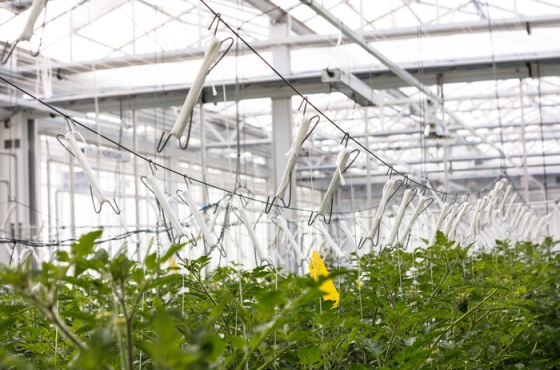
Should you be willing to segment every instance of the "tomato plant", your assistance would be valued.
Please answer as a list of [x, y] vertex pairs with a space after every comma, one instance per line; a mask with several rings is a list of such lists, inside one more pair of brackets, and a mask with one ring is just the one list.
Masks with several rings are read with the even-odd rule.
[[[378, 254], [352, 258], [352, 268], [344, 268], [326, 259], [331, 274], [316, 279], [263, 267], [247, 271], [238, 266], [220, 267], [206, 274], [209, 257], [182, 261], [176, 270], [168, 267], [168, 260], [186, 245], [173, 245], [161, 255], [149, 254], [140, 265], [122, 253], [113, 258], [95, 244], [102, 231], [96, 231], [82, 236], [68, 251], [58, 251], [53, 261], [44, 262], [38, 271], [31, 270], [29, 262], [17, 267], [0, 269], [0, 369], [48, 369], [52, 368], [107, 369], [351, 369], [390, 368], [413, 369], [560, 368], [560, 319], [559, 290], [560, 258], [550, 238], [539, 244], [498, 242], [492, 250], [475, 251], [448, 240], [440, 233], [434, 246], [420, 247], [408, 252], [399, 247], [384, 249]], [[330, 278], [340, 294], [339, 302], [325, 301], [320, 286]]]

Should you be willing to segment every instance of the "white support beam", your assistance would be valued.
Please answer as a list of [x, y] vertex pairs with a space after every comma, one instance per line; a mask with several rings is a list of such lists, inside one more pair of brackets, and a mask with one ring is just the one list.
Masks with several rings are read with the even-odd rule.
[[313, 10], [320, 16], [337, 28], [345, 37], [359, 46], [378, 60], [400, 78], [411, 86], [415, 86], [422, 92], [435, 101], [441, 102], [441, 99], [432, 92], [429, 88], [403, 68], [392, 61], [378, 50], [369, 44], [361, 34], [353, 30], [342, 22], [342, 21], [316, 1], [310, 0], [301, 0], [299, 1], [311, 8]]
[[344, 94], [361, 106], [380, 106], [381, 104], [380, 99], [376, 91], [375, 91], [369, 86], [351, 73], [342, 70], [337, 68], [332, 69], [324, 69], [321, 74], [321, 81], [328, 84]]
[[[161, 56], [168, 63], [202, 58], [206, 49], [201, 47], [166, 51], [162, 56], [162, 52], [130, 55], [119, 57], [105, 58], [101, 60], [90, 60], [66, 63], [53, 61], [52, 66], [53, 70], [61, 70], [62, 75], [89, 72], [94, 68], [98, 70], [127, 67], [133, 65], [146, 65], [153, 64], [155, 59], [161, 63]], [[336, 44], [339, 36], [338, 34], [323, 35], [313, 34], [303, 34], [295, 37], [285, 37], [273, 40], [256, 40], [250, 44], [256, 50], [260, 52], [269, 50], [275, 46], [288, 46], [292, 49], [312, 47], [331, 47]], [[546, 27], [560, 27], [560, 14], [547, 15], [519, 18], [497, 19], [492, 21], [492, 32], [532, 29]], [[488, 21], [476, 21], [447, 24], [429, 24], [423, 25], [420, 31], [423, 36], [447, 36], [459, 34], [488, 32]], [[417, 39], [419, 31], [417, 27], [404, 27], [400, 28], [362, 32], [355, 32], [367, 42], [372, 42], [377, 40], [392, 41], [412, 38]], [[35, 75], [36, 71], [36, 66], [22, 68], [14, 72]], [[246, 45], [238, 45], [240, 51], [248, 50]], [[343, 38], [341, 43], [345, 44], [352, 41], [347, 38]], [[292, 25], [295, 20], [291, 18]], [[25, 51], [22, 55], [28, 55]]]

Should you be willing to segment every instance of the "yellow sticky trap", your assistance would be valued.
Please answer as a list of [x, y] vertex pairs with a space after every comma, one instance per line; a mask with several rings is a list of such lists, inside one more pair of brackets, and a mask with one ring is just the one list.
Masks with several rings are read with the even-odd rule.
[[[328, 276], [328, 272], [324, 263], [318, 252], [315, 249], [312, 253], [311, 262], [310, 260], [309, 268], [311, 276], [316, 280], [318, 280], [320, 276]], [[333, 301], [335, 302], [333, 307], [338, 307], [339, 299], [339, 295], [333, 282], [331, 279], [328, 279], [323, 282], [320, 287], [320, 290], [324, 292], [323, 299]]]

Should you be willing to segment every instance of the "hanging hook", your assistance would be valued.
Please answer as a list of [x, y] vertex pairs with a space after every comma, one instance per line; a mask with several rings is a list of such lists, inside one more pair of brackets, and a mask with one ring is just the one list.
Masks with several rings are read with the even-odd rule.
[[13, 43], [7, 42], [5, 43], [0, 60], [2, 65], [6, 64], [19, 42], [25, 41], [29, 41], [33, 35], [33, 29], [39, 15], [43, 12], [44, 16], [42, 28], [37, 51], [30, 50], [30, 55], [35, 57], [39, 54], [46, 22], [46, 12], [47, 0], [42, 1], [33, 1], [30, 8], [30, 12], [22, 30], [20, 34]]
[[179, 245], [181, 242], [181, 238], [185, 238], [187, 243], [190, 242], [191, 245], [195, 247], [198, 246], [198, 243], [195, 236], [194, 236], [191, 231], [191, 239], [189, 240], [187, 236], [188, 235], [183, 234], [178, 237], [177, 242]]
[[350, 154], [351, 156], [354, 153], [356, 153], [355, 157], [354, 157], [348, 165], [344, 168], [343, 173], [347, 171], [357, 159], [360, 153], [361, 152], [357, 149], [355, 149], [351, 151]]
[[309, 132], [305, 137], [303, 140], [304, 143], [309, 137], [315, 129], [317, 126], [320, 120], [320, 119], [319, 115], [315, 115], [310, 118], [310, 121], [316, 118], [317, 120], [317, 121], [314, 126], [313, 126]]
[[223, 45], [226, 41], [230, 41], [229, 45], [227, 47], [221, 54], [219, 57], [208, 70], [207, 74], [209, 74], [225, 56], [230, 50], [232, 47], [234, 43], [234, 39], [232, 37], [228, 37], [221, 41], [221, 45]]
[[56, 138], [61, 145], [62, 146], [67, 150], [69, 154], [71, 154], [74, 158], [75, 156], [74, 154], [63, 141], [64, 139], [65, 141], [65, 136], [61, 134], [58, 134], [56, 137]]
[[305, 116], [308, 103], [308, 98], [307, 96], [303, 96], [298, 109], [299, 112], [302, 108], [303, 105], [303, 116], [304, 114]]
[[349, 146], [348, 145], [348, 143], [350, 136], [350, 134], [347, 130], [344, 134], [344, 135], [340, 143], [344, 143], [345, 147]]
[[219, 24], [222, 21], [220, 13], [215, 13], [215, 15], [208, 28], [209, 31], [215, 23], [214, 36], [216, 35], [218, 30]]
[[[311, 211], [308, 221], [308, 226], [312, 226], [319, 214], [318, 213], [318, 212], [313, 211], [312, 213]], [[315, 215], [314, 217], [312, 216]]]
[[184, 175], [183, 173], [183, 178], [187, 188], [188, 190], [190, 187], [191, 184], [192, 186], [192, 181], [190, 177], [185, 173]]
[[[181, 142], [181, 138], [178, 138], [179, 146], [182, 150], [186, 150], [188, 146], [190, 140], [192, 125], [193, 117], [191, 113], [187, 130], [186, 139], [184, 144]], [[157, 153], [161, 153], [163, 151], [167, 144], [173, 134], [169, 133], [166, 138], [164, 142], [163, 140], [165, 135], [165, 132], [163, 131], [160, 137], [159, 141], [157, 145], [156, 150]]]
[[[156, 176], [155, 175], [157, 170], [157, 167], [155, 163], [150, 159], [148, 159], [149, 168], [150, 168], [152, 175]], [[144, 178], [146, 177], [144, 176], [143, 176]]]
[[90, 193], [93, 206], [95, 213], [99, 214], [101, 211], [104, 203], [108, 203], [115, 213], [115, 214], [120, 215], [121, 211], [117, 204], [115, 199], [113, 197], [113, 204], [107, 200], [103, 201], [99, 204], [99, 208], [96, 208], [94, 198], [93, 189], [91, 185], [89, 186], [90, 190]]
[[75, 131], [76, 124], [72, 118], [66, 115], [64, 117], [68, 127], [69, 131]]

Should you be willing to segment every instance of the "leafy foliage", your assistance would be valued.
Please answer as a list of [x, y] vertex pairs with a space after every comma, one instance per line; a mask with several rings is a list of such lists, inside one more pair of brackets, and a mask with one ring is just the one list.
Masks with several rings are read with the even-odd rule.
[[[32, 271], [29, 263], [14, 268], [0, 267], [0, 369], [54, 368], [107, 369], [302, 369], [390, 369], [520, 368], [549, 369], [560, 368], [560, 315], [559, 284], [560, 258], [550, 238], [541, 244], [497, 242], [491, 251], [474, 252], [438, 234], [435, 245], [406, 252], [399, 248], [385, 248], [380, 254], [354, 258], [354, 269], [347, 269], [331, 264], [329, 277], [298, 276], [261, 267], [250, 271], [225, 266], [207, 273], [208, 257], [183, 262], [176, 271], [167, 267], [167, 261], [186, 245], [173, 245], [163, 255], [149, 254], [140, 265], [122, 253], [113, 258], [94, 245], [101, 232], [97, 231], [82, 236], [68, 251], [58, 251], [55, 261], [43, 263], [39, 271]], [[320, 287], [331, 278], [340, 294], [338, 303], [323, 300]]]

